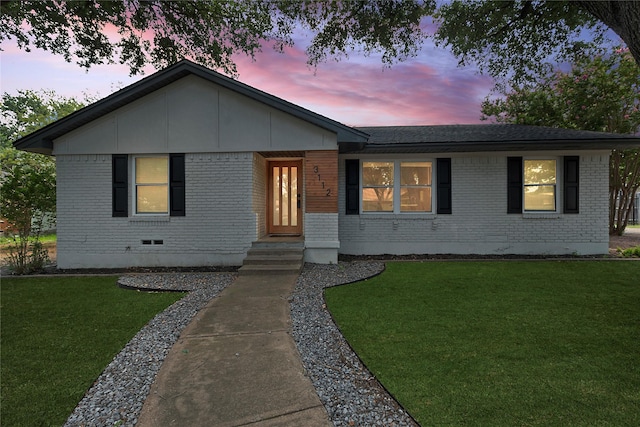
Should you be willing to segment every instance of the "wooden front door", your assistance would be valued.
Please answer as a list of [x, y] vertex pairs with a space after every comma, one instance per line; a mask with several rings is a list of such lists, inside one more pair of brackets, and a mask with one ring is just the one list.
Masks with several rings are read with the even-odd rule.
[[277, 161], [269, 162], [268, 228], [269, 234], [284, 235], [298, 235], [302, 234], [302, 160], [296, 161]]

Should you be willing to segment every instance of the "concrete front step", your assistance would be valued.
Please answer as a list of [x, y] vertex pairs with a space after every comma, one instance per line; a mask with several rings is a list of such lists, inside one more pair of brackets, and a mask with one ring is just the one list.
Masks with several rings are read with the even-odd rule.
[[269, 265], [280, 265], [300, 262], [303, 258], [303, 254], [299, 253], [282, 254], [266, 253], [249, 253], [247, 257], [243, 260], [243, 265], [254, 265], [258, 264]]
[[302, 268], [302, 262], [297, 264], [277, 265], [244, 265], [238, 270], [241, 275], [259, 275], [282, 274], [299, 274]]
[[239, 269], [239, 273], [243, 275], [255, 275], [278, 274], [288, 273], [299, 274], [304, 264], [304, 246], [303, 242], [254, 242], [251, 249], [248, 250], [247, 256], [243, 262], [243, 266]]

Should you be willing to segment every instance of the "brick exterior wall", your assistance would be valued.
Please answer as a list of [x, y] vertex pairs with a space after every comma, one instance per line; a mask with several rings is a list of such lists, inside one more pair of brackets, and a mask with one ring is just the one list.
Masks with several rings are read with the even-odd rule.
[[[580, 154], [580, 214], [562, 214], [562, 153], [537, 153], [522, 153], [522, 155], [558, 157], [558, 213], [544, 213], [507, 214], [507, 154], [456, 155], [452, 160], [452, 203], [453, 211], [452, 215], [420, 214], [373, 214], [345, 215], [345, 156], [340, 157], [339, 184], [341, 194], [339, 201], [339, 223], [340, 253], [349, 254], [571, 254], [602, 254], [608, 252], [608, 156], [606, 152]], [[448, 155], [423, 156], [410, 154], [410, 160], [431, 159]], [[380, 155], [366, 158], [384, 160]]]
[[262, 156], [258, 154], [254, 154], [253, 167], [253, 209], [256, 220], [256, 233], [257, 238], [264, 237], [267, 233], [267, 211], [266, 209], [268, 185], [267, 180], [267, 160]]
[[[252, 199], [255, 177], [253, 170], [254, 154], [246, 153], [187, 154], [185, 159], [186, 177], [186, 217], [168, 217], [132, 216], [121, 218], [112, 218], [111, 155], [60, 155], [56, 157], [58, 194], [58, 268], [109, 268], [135, 266], [175, 266], [240, 265], [248, 249], [257, 237], [256, 213]], [[143, 240], [162, 241], [162, 244], [142, 245]], [[130, 188], [129, 205], [132, 197]]]
[[305, 261], [309, 262], [326, 264], [331, 263], [337, 263], [337, 258], [339, 245], [338, 232], [339, 227], [338, 222], [339, 217], [337, 213], [305, 213], [304, 218], [305, 254]]

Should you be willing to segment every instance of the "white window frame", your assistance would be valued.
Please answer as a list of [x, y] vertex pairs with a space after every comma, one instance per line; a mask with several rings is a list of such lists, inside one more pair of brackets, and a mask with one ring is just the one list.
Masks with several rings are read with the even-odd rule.
[[[153, 216], [169, 216], [170, 202], [170, 159], [168, 154], [147, 154], [145, 155], [136, 155], [132, 156], [132, 178], [131, 180], [133, 200], [133, 215], [146, 217]], [[155, 213], [138, 212], [138, 205], [137, 207], [138, 198], [137, 189], [139, 185], [137, 181], [136, 169], [137, 159], [142, 158], [159, 158], [162, 157], [167, 159], [167, 171], [166, 184], [167, 190], [166, 194], [167, 198], [167, 211]], [[146, 184], [149, 185], [160, 185], [160, 183], [155, 184]], [[139, 184], [142, 186], [145, 184]]]
[[[435, 214], [436, 187], [435, 182], [436, 176], [436, 164], [435, 159], [428, 158], [424, 159], [390, 158], [376, 158], [374, 159], [360, 159], [359, 196], [360, 214], [365, 215], [433, 215]], [[393, 163], [394, 172], [393, 193], [393, 211], [365, 211], [363, 208], [363, 188], [374, 188], [364, 185], [364, 164], [369, 162], [386, 163]], [[418, 188], [415, 186], [401, 186], [401, 164], [405, 162], [408, 163], [414, 163], [418, 162], [431, 164], [431, 185], [418, 187], [428, 187], [431, 191], [431, 211], [401, 211], [401, 191], [403, 187], [412, 188]]]
[[[522, 212], [526, 214], [554, 214], [559, 212], [560, 191], [562, 187], [560, 182], [562, 175], [561, 165], [562, 165], [561, 159], [556, 156], [530, 156], [528, 157], [523, 157], [522, 162]], [[553, 160], [555, 163], [555, 184], [553, 184], [554, 188], [554, 210], [526, 210], [526, 195], [525, 188], [528, 186], [525, 181], [525, 168], [526, 161], [534, 161], [537, 160]], [[539, 185], [550, 185], [548, 184], [536, 184]]]

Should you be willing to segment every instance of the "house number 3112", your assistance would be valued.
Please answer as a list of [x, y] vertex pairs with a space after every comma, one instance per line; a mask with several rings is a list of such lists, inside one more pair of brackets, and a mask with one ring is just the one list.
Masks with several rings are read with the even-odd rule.
[[319, 171], [319, 168], [316, 164], [313, 168], [313, 171], [316, 175], [318, 179], [318, 182], [321, 184], [322, 188], [325, 192], [325, 196], [331, 196], [332, 192], [331, 188], [326, 188], [325, 186], [325, 182], [321, 180], [321, 175]]

